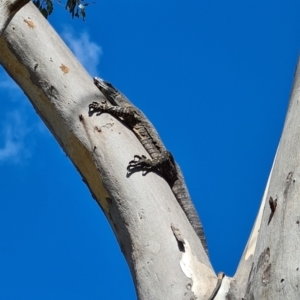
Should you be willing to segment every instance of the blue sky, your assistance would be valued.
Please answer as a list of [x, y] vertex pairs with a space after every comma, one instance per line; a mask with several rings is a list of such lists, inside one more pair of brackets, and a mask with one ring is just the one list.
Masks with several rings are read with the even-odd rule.
[[[145, 113], [156, 127], [164, 142], [183, 170], [190, 193], [204, 225], [211, 260], [216, 272], [221, 271], [233, 275], [253, 225], [280, 137], [286, 112], [300, 45], [299, 1], [226, 1], [135, 1], [102, 0], [88, 6], [86, 21], [73, 20], [62, 6], [57, 5], [49, 20], [92, 76], [99, 76], [111, 82]], [[92, 198], [72, 164], [43, 124], [22, 92], [6, 74], [4, 70], [0, 68], [1, 111], [0, 128], [0, 295], [2, 299], [135, 299], [135, 292], [128, 268], [114, 236], [101, 210]]]

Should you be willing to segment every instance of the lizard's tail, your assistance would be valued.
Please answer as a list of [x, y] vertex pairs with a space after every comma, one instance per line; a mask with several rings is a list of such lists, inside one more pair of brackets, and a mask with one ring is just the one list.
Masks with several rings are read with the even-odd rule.
[[185, 213], [190, 223], [194, 229], [200, 240], [204, 249], [208, 255], [208, 249], [203, 227], [199, 217], [195, 208], [192, 202], [189, 194], [188, 191], [185, 186], [183, 177], [181, 173], [181, 171], [177, 164], [177, 168], [178, 174], [180, 178], [176, 180], [172, 188], [172, 192], [174, 193], [175, 197]]

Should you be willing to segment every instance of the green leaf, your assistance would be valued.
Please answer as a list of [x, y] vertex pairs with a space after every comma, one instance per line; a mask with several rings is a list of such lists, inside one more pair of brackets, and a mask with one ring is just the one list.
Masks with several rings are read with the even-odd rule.
[[48, 15], [48, 13], [46, 9], [44, 8], [43, 8], [40, 10], [43, 16], [47, 19]]
[[46, 3], [48, 15], [50, 15], [53, 11], [53, 4], [51, 0], [46, 0]]
[[80, 12], [81, 17], [82, 15], [83, 22], [85, 19], [85, 15], [86, 17], [85, 11], [85, 7], [84, 6], [80, 4], [79, 6]]
[[36, 5], [37, 9], [38, 8], [40, 7], [40, 1], [38, 0], [32, 2]]

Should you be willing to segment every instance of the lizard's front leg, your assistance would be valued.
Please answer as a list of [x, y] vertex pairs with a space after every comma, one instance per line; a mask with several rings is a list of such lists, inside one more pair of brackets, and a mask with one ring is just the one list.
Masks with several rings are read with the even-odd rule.
[[138, 119], [138, 115], [135, 109], [131, 106], [127, 107], [123, 107], [111, 105], [111, 104], [104, 100], [101, 103], [97, 102], [92, 102], [89, 106], [90, 113], [99, 112], [97, 113], [106, 112], [116, 117], [120, 117], [123, 118], [130, 127], [134, 126], [136, 123]]
[[155, 171], [157, 168], [156, 164], [155, 164], [154, 160], [149, 159], [145, 156], [144, 155], [138, 156], [140, 155], [135, 155], [133, 160], [130, 161], [127, 167], [127, 169], [130, 173], [141, 170], [143, 171], [143, 175], [145, 175], [149, 172], [151, 171]]
[[153, 159], [149, 159], [144, 156], [135, 155], [133, 160], [130, 161], [127, 170], [131, 173], [142, 169], [144, 175], [151, 171], [155, 171], [160, 173], [167, 181], [171, 185], [177, 178], [177, 173], [174, 161], [172, 154], [168, 151], [163, 151], [160, 155]]
[[89, 109], [90, 113], [95, 113], [95, 112], [99, 113], [104, 112], [108, 112], [110, 108], [113, 105], [107, 104], [109, 103], [105, 100], [104, 100], [102, 101], [100, 102], [102, 103], [97, 102], [93, 102], [90, 104], [89, 105]]

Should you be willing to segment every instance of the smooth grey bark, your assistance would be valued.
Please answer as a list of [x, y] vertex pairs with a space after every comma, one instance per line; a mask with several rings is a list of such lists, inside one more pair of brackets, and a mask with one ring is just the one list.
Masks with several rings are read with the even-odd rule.
[[230, 291], [228, 295], [229, 299], [243, 299], [247, 300], [262, 299], [300, 299], [300, 293], [300, 223], [300, 119], [300, 65], [298, 60], [293, 87], [283, 131], [266, 187], [259, 212], [236, 273], [231, 283]]
[[[208, 299], [217, 281], [216, 276], [201, 243], [174, 197], [168, 184], [159, 176], [150, 173], [146, 176], [136, 173], [127, 178], [126, 166], [136, 153], [148, 155], [134, 134], [113, 117], [104, 113], [99, 116], [89, 116], [88, 106], [91, 102], [104, 100], [103, 96], [95, 86], [91, 78], [49, 24], [32, 3], [28, 3], [14, 16], [5, 29], [8, 22], [3, 22], [2, 33], [0, 40], [0, 62], [11, 77], [15, 80], [25, 93], [35, 109], [80, 173], [111, 225], [132, 273], [137, 293], [139, 299]], [[5, 9], [0, 11], [0, 20], [10, 17]]]
[[[271, 173], [269, 186], [266, 192], [265, 203], [255, 250], [250, 274], [245, 299], [299, 299], [300, 295], [300, 129], [300, 68], [298, 63], [292, 92], [287, 114], [282, 135], [275, 158], [273, 169]], [[277, 201], [277, 206], [274, 213], [271, 211], [270, 200]]]
[[[245, 295], [245, 291], [248, 283], [250, 270], [251, 270], [253, 261], [253, 256], [255, 252], [258, 237], [260, 230], [264, 208], [266, 204], [266, 199], [269, 188], [270, 182], [270, 178], [273, 172], [274, 163], [271, 170], [263, 196], [260, 208], [255, 222], [251, 233], [243, 253], [239, 264], [236, 272], [231, 282], [230, 292], [228, 294], [228, 299], [244, 299]], [[276, 160], [276, 154], [275, 156], [274, 162]]]

